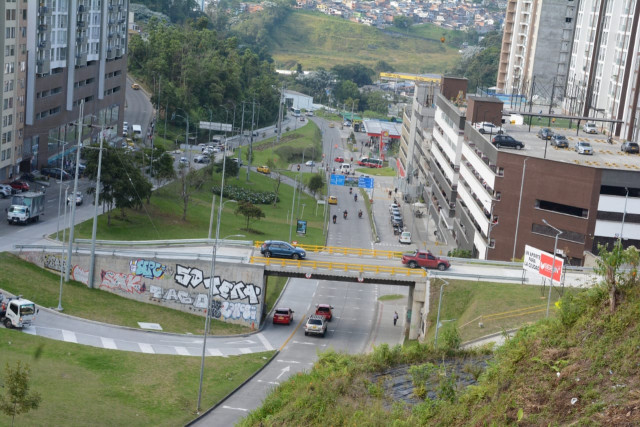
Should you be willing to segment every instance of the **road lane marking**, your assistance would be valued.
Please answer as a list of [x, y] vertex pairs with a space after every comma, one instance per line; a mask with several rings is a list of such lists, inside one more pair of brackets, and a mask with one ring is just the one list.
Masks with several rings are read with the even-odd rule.
[[222, 408], [225, 409], [235, 410], [240, 411], [247, 412], [250, 410], [243, 408], [238, 408], [232, 407], [225, 405], [223, 405]]
[[273, 348], [269, 341], [264, 337], [262, 333], [258, 333], [256, 336], [262, 343], [267, 351], [272, 351], [273, 349]]
[[64, 342], [65, 341], [66, 342], [77, 343], [77, 339], [76, 335], [73, 331], [65, 330], [61, 330]]
[[278, 359], [276, 359], [277, 362], [283, 363], [294, 364], [298, 364], [302, 362], [296, 361], [289, 361]]
[[190, 356], [190, 354], [186, 347], [176, 346], [175, 349], [177, 354], [179, 355], [186, 356]]
[[212, 356], [223, 356], [223, 353], [218, 349], [207, 349], [208, 353]]
[[[279, 349], [279, 351], [282, 351], [284, 348], [293, 337], [298, 329], [299, 329], [303, 322], [299, 320], [298, 324], [287, 339], [282, 345]], [[309, 308], [309, 305], [308, 305], [306, 310], [304, 311], [307, 312], [308, 312]]]
[[273, 385], [280, 385], [280, 383], [276, 381], [271, 381], [257, 380], [257, 382], [261, 383], [265, 383]]
[[316, 344], [317, 343], [307, 342], [294, 341], [296, 340], [292, 341], [293, 344], [297, 344], [310, 345], [315, 346]]
[[239, 348], [240, 353], [243, 354], [251, 354], [252, 352], [253, 351], [249, 348]]
[[141, 351], [141, 352], [145, 353], [154, 354], [155, 352], [153, 348], [150, 344], [143, 343], [139, 343], [139, 347]]
[[114, 340], [110, 338], [102, 337], [100, 337], [101, 342], [103, 347], [107, 349], [117, 350], [117, 347]]

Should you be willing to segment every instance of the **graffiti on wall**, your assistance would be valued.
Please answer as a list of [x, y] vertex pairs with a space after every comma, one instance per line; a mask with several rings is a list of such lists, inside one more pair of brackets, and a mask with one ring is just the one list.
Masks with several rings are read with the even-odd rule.
[[192, 294], [186, 291], [171, 288], [164, 290], [162, 287], [151, 285], [149, 291], [152, 297], [168, 302], [175, 302], [186, 305], [191, 305], [196, 308], [205, 309], [207, 308], [208, 295], [200, 293]]
[[65, 267], [65, 262], [59, 255], [51, 254], [46, 254], [43, 261], [44, 267], [52, 270], [59, 271], [63, 270]]
[[100, 287], [104, 287], [113, 291], [115, 290], [124, 292], [141, 294], [146, 291], [146, 287], [142, 280], [144, 277], [126, 273], [120, 273], [102, 270], [101, 273], [101, 282]]
[[130, 261], [130, 270], [132, 274], [143, 277], [149, 279], [159, 279], [164, 278], [166, 274], [169, 276], [173, 274], [173, 271], [165, 265], [153, 260], [138, 259]]
[[249, 320], [256, 321], [256, 314], [257, 310], [256, 306], [239, 302], [223, 301], [222, 304], [221, 315], [225, 320], [229, 319], [238, 320], [236, 319]]
[[220, 297], [225, 300], [246, 300], [251, 305], [255, 305], [259, 303], [259, 299], [262, 289], [252, 284], [246, 284], [241, 281], [233, 282], [225, 280], [221, 280], [219, 276], [215, 276], [212, 287], [210, 278], [204, 276], [201, 269], [188, 267], [176, 264], [175, 282], [186, 288], [190, 287], [195, 288], [202, 284], [206, 289], [212, 288], [210, 291], [211, 295]]
[[86, 270], [77, 265], [76, 265], [72, 267], [71, 272], [71, 278], [76, 281], [86, 284], [88, 284], [89, 280], [88, 281], [89, 272]]

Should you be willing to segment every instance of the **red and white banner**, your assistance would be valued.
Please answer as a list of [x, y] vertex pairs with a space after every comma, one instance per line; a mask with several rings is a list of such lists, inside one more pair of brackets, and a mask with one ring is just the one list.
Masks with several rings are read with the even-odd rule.
[[[527, 245], [526, 244], [523, 265], [524, 269], [541, 275], [546, 278], [551, 279], [551, 273], [553, 261], [553, 255]], [[560, 282], [564, 260], [560, 257], [556, 256], [555, 263], [553, 270], [553, 281]]]

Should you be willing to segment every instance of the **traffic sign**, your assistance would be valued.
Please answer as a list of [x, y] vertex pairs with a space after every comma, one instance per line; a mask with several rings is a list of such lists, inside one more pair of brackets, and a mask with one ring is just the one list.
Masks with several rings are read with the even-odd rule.
[[359, 176], [358, 186], [359, 188], [372, 189], [374, 188], [373, 183], [374, 185], [374, 178], [370, 177]]
[[330, 180], [330, 184], [333, 185], [344, 186], [345, 178], [345, 176], [343, 175], [332, 174]]

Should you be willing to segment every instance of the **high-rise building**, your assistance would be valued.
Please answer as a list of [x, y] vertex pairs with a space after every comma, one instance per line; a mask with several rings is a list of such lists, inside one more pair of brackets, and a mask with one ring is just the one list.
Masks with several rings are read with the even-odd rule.
[[563, 98], [567, 79], [576, 13], [576, 2], [564, 0], [508, 0], [504, 24], [502, 45], [497, 80], [497, 87], [500, 93], [542, 98], [547, 100]]
[[25, 127], [20, 169], [25, 170], [50, 165], [59, 165], [61, 153], [74, 151], [78, 136], [77, 121], [82, 110], [82, 142], [96, 140], [101, 126], [112, 126], [111, 135], [116, 135], [118, 124], [123, 121], [126, 77], [127, 22], [128, 0], [47, 0], [29, 1], [17, 0], [26, 11], [26, 48], [28, 60], [26, 64]]

